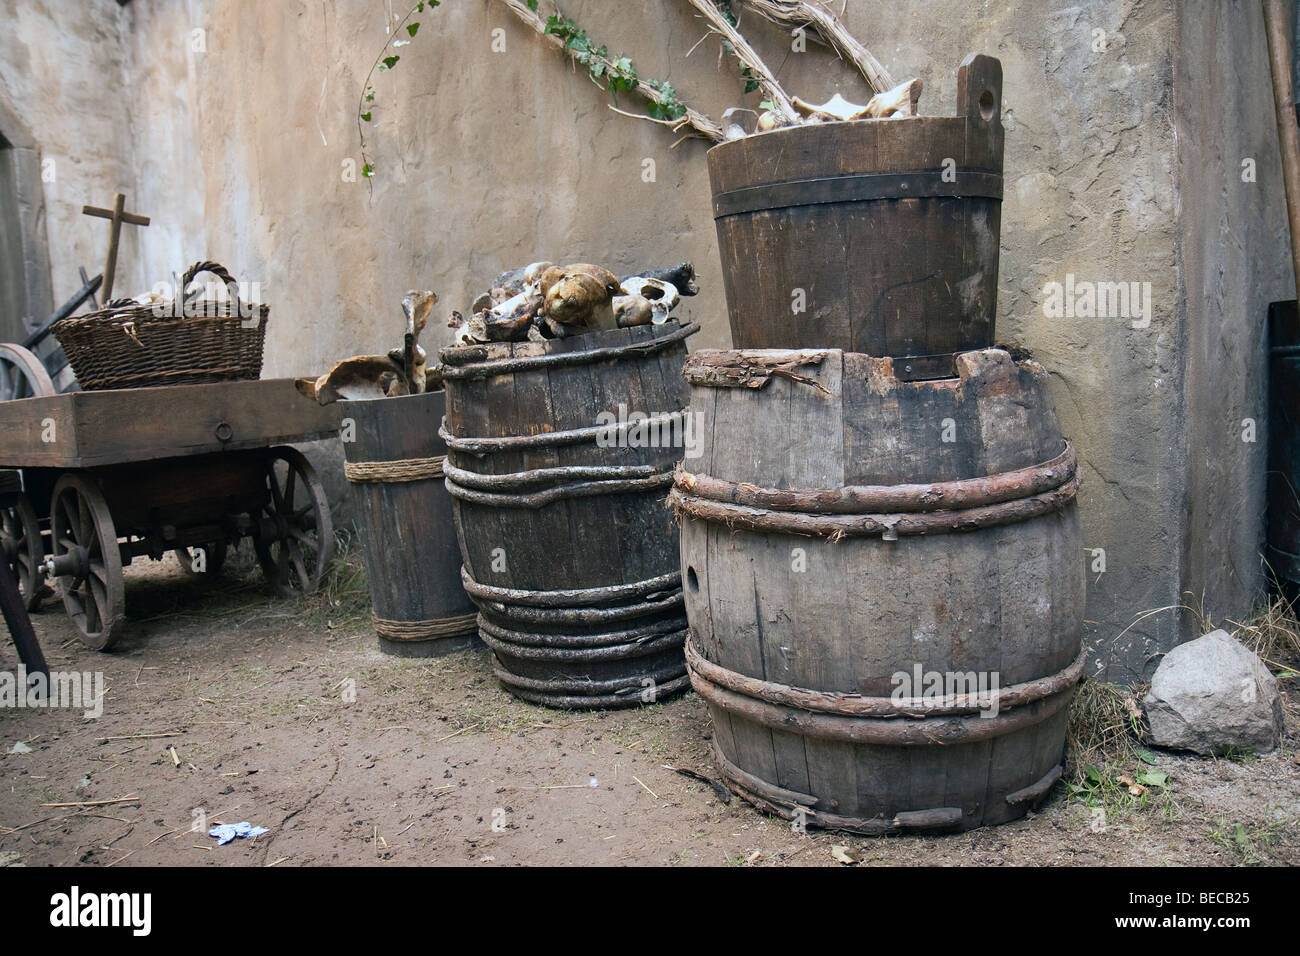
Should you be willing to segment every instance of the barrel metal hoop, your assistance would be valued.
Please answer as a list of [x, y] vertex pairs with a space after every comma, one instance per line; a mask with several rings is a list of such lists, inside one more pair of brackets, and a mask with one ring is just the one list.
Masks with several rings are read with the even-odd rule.
[[633, 358], [655, 353], [698, 332], [701, 326], [691, 321], [664, 335], [624, 345], [571, 352], [553, 353], [534, 356], [523, 356], [494, 360], [486, 360], [487, 348], [483, 346], [452, 346], [440, 350], [444, 379], [459, 380], [472, 380], [523, 371], [582, 365]]
[[493, 437], [462, 437], [453, 435], [447, 428], [445, 417], [437, 434], [451, 450], [479, 457], [496, 452], [510, 452], [597, 442], [603, 438], [612, 443], [618, 443], [626, 432], [635, 428], [671, 429], [677, 422], [683, 422], [690, 409], [682, 409], [644, 418], [632, 419], [607, 425], [596, 425], [554, 432], [544, 432], [532, 435]]
[[636, 582], [583, 589], [533, 590], [495, 587], [475, 581], [463, 565], [460, 575], [465, 589], [472, 598], [536, 607], [584, 607], [605, 605], [630, 599], [642, 599], [668, 590], [680, 590], [681, 574], [677, 571]]
[[847, 514], [949, 511], [996, 504], [1028, 497], [1060, 487], [1076, 476], [1077, 458], [1072, 445], [1066, 440], [1064, 451], [1049, 461], [1026, 468], [991, 475], [953, 481], [888, 485], [859, 485], [830, 489], [770, 489], [687, 472], [680, 462], [674, 476], [677, 485], [696, 497], [758, 509], [811, 514]]
[[683, 614], [636, 627], [612, 631], [572, 633], [552, 633], [519, 631], [488, 620], [482, 614], [478, 615], [478, 625], [480, 630], [511, 646], [526, 647], [554, 647], [588, 649], [616, 646], [627, 646], [641, 644], [656, 640], [666, 634], [684, 633], [688, 622]]
[[354, 483], [397, 483], [436, 479], [444, 476], [445, 455], [432, 457], [381, 461], [344, 461], [344, 473], [348, 481]]
[[985, 741], [1030, 728], [1046, 721], [1066, 706], [1075, 687], [1071, 684], [1055, 695], [1039, 699], [989, 718], [978, 714], [907, 720], [862, 716], [837, 715], [780, 705], [733, 691], [709, 681], [687, 663], [694, 690], [710, 704], [738, 718], [796, 735], [850, 743], [884, 746], [953, 746]]
[[[646, 702], [641, 698], [648, 688], [642, 687], [628, 687], [603, 696], [564, 695], [532, 690], [513, 685], [502, 677], [502, 671], [496, 670], [498, 678], [510, 693], [525, 701], [551, 707], [578, 710], [634, 707]], [[666, 682], [654, 684], [651, 702], [664, 701], [681, 693], [690, 686], [688, 676], [682, 675]]]
[[499, 681], [508, 687], [544, 693], [567, 693], [593, 697], [601, 695], [615, 694], [636, 696], [649, 687], [678, 680], [686, 680], [681, 663], [677, 661], [656, 671], [605, 680], [593, 680], [589, 678], [549, 679], [530, 678], [505, 670], [498, 661], [494, 666], [494, 672]]
[[714, 685], [777, 706], [848, 717], [879, 718], [926, 718], [977, 714], [996, 703], [999, 713], [1063, 693], [1079, 682], [1086, 664], [1086, 648], [1082, 648], [1074, 660], [1059, 672], [1037, 679], [982, 693], [951, 695], [933, 698], [915, 698], [871, 697], [857, 694], [806, 689], [763, 680], [735, 672], [707, 660], [699, 652], [692, 632], [684, 646], [688, 668]]
[[560, 479], [606, 480], [648, 478], [662, 473], [657, 465], [598, 466], [572, 466], [536, 469], [508, 474], [488, 474], [465, 470], [448, 464], [443, 467], [445, 475], [463, 488], [494, 492], [506, 490], [516, 490], [533, 486], [552, 484]]
[[1077, 474], [1058, 488], [1032, 496], [990, 505], [956, 510], [895, 514], [815, 514], [754, 508], [701, 498], [674, 486], [667, 501], [678, 515], [685, 514], [704, 521], [722, 524], [732, 531], [742, 530], [760, 534], [776, 533], [825, 538], [835, 542], [845, 537], [879, 537], [888, 542], [904, 536], [965, 532], [1023, 522], [1063, 510], [1075, 500], [1079, 482]]
[[890, 818], [865, 819], [839, 815], [816, 809], [817, 797], [785, 789], [763, 780], [739, 768], [723, 754], [715, 737], [713, 751], [714, 761], [725, 777], [728, 788], [755, 806], [789, 819], [801, 816], [810, 825], [853, 832], [869, 836], [920, 832], [939, 833], [958, 828], [963, 815], [960, 808], [941, 808], [901, 812]]
[[1000, 201], [1003, 197], [1003, 177], [1000, 173], [958, 168], [951, 180], [945, 178], [946, 170], [931, 169], [898, 173], [861, 173], [741, 187], [714, 196], [714, 219], [758, 211], [821, 204], [913, 198], [986, 198]]
[[484, 616], [490, 619], [523, 624], [562, 627], [574, 627], [607, 626], [615, 622], [649, 618], [669, 614], [680, 615], [683, 604], [682, 590], [678, 588], [661, 596], [652, 596], [639, 603], [601, 607], [558, 607], [548, 608], [523, 606], [474, 598]]
[[656, 491], [670, 486], [673, 482], [673, 472], [662, 472], [646, 478], [581, 482], [559, 485], [540, 491], [524, 494], [494, 493], [465, 488], [448, 477], [444, 481], [448, 492], [455, 498], [486, 507], [536, 510], [559, 501], [574, 498], [622, 494], [633, 494]]
[[479, 634], [484, 643], [498, 656], [533, 661], [543, 661], [562, 666], [570, 666], [581, 663], [615, 661], [629, 661], [667, 652], [680, 651], [686, 635], [685, 620], [678, 619], [678, 629], [637, 641], [593, 647], [561, 645], [535, 645], [515, 643], [512, 639], [516, 633], [503, 629], [506, 638], [499, 637], [497, 627], [486, 622], [480, 625]]
[[475, 633], [477, 627], [477, 613], [472, 613], [449, 618], [415, 621], [399, 621], [379, 618], [372, 610], [371, 614], [372, 624], [378, 636], [394, 642], [415, 642]]

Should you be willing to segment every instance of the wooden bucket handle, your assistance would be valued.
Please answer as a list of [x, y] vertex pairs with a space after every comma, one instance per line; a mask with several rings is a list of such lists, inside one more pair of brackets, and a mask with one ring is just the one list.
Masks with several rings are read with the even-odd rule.
[[964, 115], [975, 124], [992, 126], [1000, 125], [1000, 112], [1002, 92], [1002, 66], [998, 59], [981, 54], [969, 53], [964, 58], [959, 67], [957, 78], [957, 115]]

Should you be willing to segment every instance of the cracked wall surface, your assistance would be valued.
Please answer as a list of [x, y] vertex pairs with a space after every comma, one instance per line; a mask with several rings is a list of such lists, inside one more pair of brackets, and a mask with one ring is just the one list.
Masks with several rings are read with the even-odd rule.
[[[46, 189], [55, 299], [76, 290], [76, 265], [98, 269], [105, 229], [78, 214], [82, 201], [107, 202], [118, 187], [155, 225], [126, 232], [120, 290], [143, 288], [200, 258], [214, 258], [259, 287], [272, 307], [265, 375], [316, 374], [340, 356], [385, 350], [398, 341], [401, 293], [415, 286], [439, 291], [437, 315], [462, 310], [498, 271], [540, 258], [605, 262], [617, 271], [692, 259], [704, 290], [682, 313], [704, 325], [694, 347], [730, 345], [702, 143], [613, 113], [601, 92], [494, 0], [452, 0], [421, 16], [421, 31], [392, 72], [378, 75], [369, 134], [376, 178], [345, 180], [346, 163], [360, 167], [355, 111], [362, 82], [384, 39], [387, 4], [197, 0], [80, 6], [0, 0], [8, 30], [0, 32], [2, 94], [32, 121], [33, 135], [68, 173]], [[1263, 445], [1243, 449], [1231, 424], [1263, 413], [1261, 328], [1266, 301], [1291, 296], [1279, 168], [1258, 4], [1086, 1], [1070, 5], [923, 0], [891, 6], [850, 0], [845, 21], [897, 78], [923, 78], [922, 113], [952, 113], [957, 64], [971, 50], [1003, 60], [1006, 145], [998, 333], [1029, 348], [1051, 372], [1060, 420], [1083, 460], [1082, 514], [1087, 568], [1104, 552], [1105, 571], [1088, 573], [1087, 628], [1094, 670], [1122, 680], [1148, 675], [1160, 653], [1193, 634], [1193, 616], [1175, 609], [1191, 591], [1215, 621], [1244, 613], [1260, 592]], [[686, 3], [571, 0], [563, 8], [601, 43], [633, 57], [642, 76], [666, 77], [690, 104], [716, 117], [728, 106], [758, 104], [725, 58]], [[817, 102], [836, 92], [861, 102], [866, 86], [823, 49], [794, 54], [789, 33], [750, 16], [745, 30], [790, 90]], [[1149, 283], [1153, 315], [1145, 328], [1126, 318], [1051, 318], [1043, 313], [1044, 285], [1070, 276], [1087, 281]], [[1244, 150], [1258, 160], [1252, 189], [1232, 175]], [[642, 181], [645, 159], [655, 162], [655, 183]]]

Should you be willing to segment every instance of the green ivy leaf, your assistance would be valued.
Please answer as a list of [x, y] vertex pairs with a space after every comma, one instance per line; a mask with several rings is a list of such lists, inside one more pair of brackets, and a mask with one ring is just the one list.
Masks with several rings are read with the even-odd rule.
[[369, 163], [365, 163], [362, 168], [362, 173], [364, 177], [369, 178], [373, 177], [374, 173], [374, 166]]
[[1139, 760], [1149, 765], [1156, 765], [1159, 760], [1159, 756], [1149, 750], [1143, 749], [1139, 749], [1136, 754]]
[[1168, 775], [1162, 771], [1152, 770], [1143, 773], [1137, 776], [1136, 781], [1141, 784], [1151, 787], [1158, 787], [1162, 788], [1167, 786], [1169, 779]]
[[415, 37], [420, 27], [420, 22], [413, 22], [407, 25], [406, 30], [411, 39]]
[[745, 83], [743, 92], [746, 94], [753, 92], [759, 89], [760, 85], [758, 81], [754, 80], [749, 80]]
[[760, 101], [759, 108], [764, 110], [775, 111], [775, 106], [773, 102], [769, 100]]
[[371, 122], [372, 117], [372, 113], [369, 111], [363, 113], [359, 114], [361, 119], [366, 122]]
[[383, 59], [380, 70], [382, 72], [392, 69], [400, 59], [400, 56], [396, 55], [392, 55]]
[[530, 10], [536, 12], [538, 8], [538, 0], [527, 0], [527, 5]]

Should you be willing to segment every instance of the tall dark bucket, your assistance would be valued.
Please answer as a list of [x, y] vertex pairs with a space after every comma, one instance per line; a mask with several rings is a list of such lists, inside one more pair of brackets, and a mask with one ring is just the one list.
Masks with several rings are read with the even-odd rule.
[[737, 348], [827, 348], [915, 359], [898, 364], [897, 373], [908, 379], [952, 375], [952, 353], [994, 345], [1003, 165], [1003, 130], [1000, 120], [1002, 72], [999, 60], [975, 54], [966, 56], [958, 71], [957, 114], [799, 126], [746, 137], [713, 147], [707, 157], [733, 345]]
[[452, 521], [450, 498], [442, 481], [446, 448], [437, 432], [445, 411], [445, 392], [437, 391], [416, 395], [341, 403], [346, 475], [352, 484], [372, 603], [372, 618], [382, 651], [400, 656], [427, 658], [478, 644], [475, 607], [461, 584], [459, 551]]

